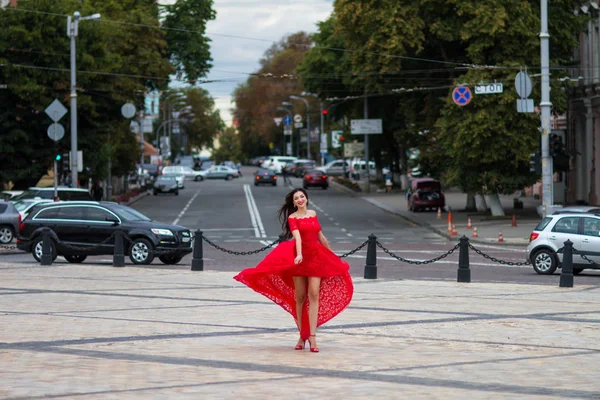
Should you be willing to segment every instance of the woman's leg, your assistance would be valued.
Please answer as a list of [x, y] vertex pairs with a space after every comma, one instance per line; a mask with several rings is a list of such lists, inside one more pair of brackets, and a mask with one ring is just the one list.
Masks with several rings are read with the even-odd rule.
[[[300, 334], [302, 331], [302, 315], [304, 304], [306, 300], [307, 286], [307, 277], [297, 276], [299, 277], [293, 277], [294, 289], [295, 289], [296, 311], [296, 319], [298, 327]], [[303, 339], [299, 339], [299, 344], [303, 343]]]
[[[308, 277], [308, 288], [309, 310], [309, 319], [310, 335], [316, 335], [316, 331], [318, 315], [319, 305], [319, 300], [321, 277]], [[311, 339], [311, 347], [316, 347], [316, 336]]]

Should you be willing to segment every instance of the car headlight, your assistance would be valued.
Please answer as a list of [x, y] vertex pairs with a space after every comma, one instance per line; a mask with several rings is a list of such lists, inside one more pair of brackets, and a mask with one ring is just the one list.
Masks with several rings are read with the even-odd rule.
[[151, 229], [152, 232], [157, 235], [168, 236], [174, 236], [172, 232], [173, 231], [171, 231], [167, 229]]

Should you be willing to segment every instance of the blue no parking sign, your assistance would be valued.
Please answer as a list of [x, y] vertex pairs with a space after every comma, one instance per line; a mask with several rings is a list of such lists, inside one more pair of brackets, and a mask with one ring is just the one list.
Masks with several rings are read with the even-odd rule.
[[463, 106], [468, 105], [472, 98], [472, 94], [471, 91], [468, 87], [464, 86], [458, 86], [453, 90], [452, 94], [452, 98], [455, 103], [460, 106]]

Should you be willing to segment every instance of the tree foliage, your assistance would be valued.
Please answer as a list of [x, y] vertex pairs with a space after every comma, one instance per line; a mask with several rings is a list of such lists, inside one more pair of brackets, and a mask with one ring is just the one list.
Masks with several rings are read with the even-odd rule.
[[236, 162], [241, 162], [243, 158], [241, 148], [240, 138], [234, 127], [227, 127], [218, 137], [219, 146], [214, 150], [213, 155], [214, 160], [218, 163], [230, 160]]

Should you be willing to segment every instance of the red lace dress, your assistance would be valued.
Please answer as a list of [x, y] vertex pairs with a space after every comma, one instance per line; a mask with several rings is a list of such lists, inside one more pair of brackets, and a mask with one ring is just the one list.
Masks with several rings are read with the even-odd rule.
[[[296, 311], [295, 290], [292, 277], [298, 276], [321, 277], [317, 327], [330, 320], [348, 306], [351, 300], [353, 292], [353, 286], [349, 271], [349, 265], [318, 241], [318, 235], [321, 230], [317, 216], [301, 218], [288, 218], [288, 223], [291, 231], [298, 229], [301, 237], [303, 262], [294, 265], [294, 260], [296, 256], [295, 240], [289, 240], [281, 243], [266, 256], [256, 267], [243, 270], [233, 278], [246, 285], [257, 292], [267, 297], [290, 313], [297, 322]], [[302, 326], [301, 337], [306, 340], [309, 335], [308, 312], [309, 301], [307, 296], [302, 313]]]

